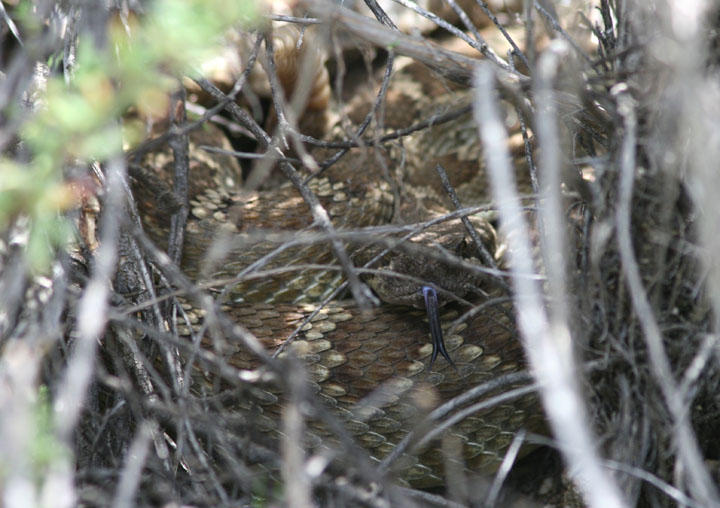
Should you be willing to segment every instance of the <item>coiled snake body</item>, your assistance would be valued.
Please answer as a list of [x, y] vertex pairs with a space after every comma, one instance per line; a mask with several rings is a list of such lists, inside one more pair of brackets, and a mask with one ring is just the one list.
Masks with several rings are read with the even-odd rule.
[[[341, 418], [350, 434], [378, 460], [384, 459], [430, 410], [470, 389], [504, 375], [522, 370], [523, 358], [507, 297], [494, 304], [488, 294], [498, 295], [481, 270], [468, 270], [478, 256], [458, 219], [428, 227], [400, 246], [401, 254], [389, 254], [369, 269], [400, 271], [400, 278], [388, 276], [380, 270], [370, 274], [369, 283], [389, 304], [362, 310], [353, 303], [331, 303], [321, 308], [312, 303], [330, 294], [342, 277], [343, 269], [318, 270], [316, 265], [334, 263], [326, 238], [313, 228], [312, 215], [296, 189], [288, 184], [269, 191], [249, 193], [235, 190], [237, 179], [229, 159], [191, 166], [190, 217], [186, 230], [183, 268], [198, 279], [246, 276], [223, 295], [222, 307], [234, 321], [255, 335], [269, 352], [276, 351], [299, 326], [302, 330], [282, 355], [295, 354], [304, 361], [310, 383], [318, 397]], [[406, 184], [392, 188], [401, 165], [392, 152], [367, 148], [354, 150], [309, 185], [328, 213], [355, 266], [362, 266], [383, 248], [397, 243], [398, 231], [389, 236], [382, 231], [357, 228], [386, 224], [403, 225], [432, 220], [443, 214], [442, 200], [432, 191]], [[536, 399], [526, 392], [468, 414], [445, 432], [462, 441], [464, 463], [470, 470], [489, 471], [495, 469], [518, 429], [541, 425]], [[424, 312], [420, 311], [420, 281], [438, 288], [443, 302], [455, 297], [481, 303], [457, 327], [448, 328], [466, 307], [453, 304], [441, 315], [447, 349], [455, 367], [440, 359], [430, 367], [430, 329]], [[235, 405], [251, 431], [277, 429], [283, 396], [275, 385], [260, 383]], [[442, 455], [427, 447], [418, 459], [392, 464], [404, 479], [415, 485], [427, 486], [442, 483]], [[139, 184], [134, 191], [143, 211], [146, 229], [160, 242], [168, 228], [167, 213], [157, 206], [157, 187]], [[228, 342], [206, 333], [202, 342], [232, 366], [246, 373], [258, 368], [258, 358], [241, 344]], [[473, 220], [492, 256], [497, 250], [494, 229], [482, 218]], [[309, 434], [326, 443], [331, 433], [319, 422], [309, 421]], [[448, 154], [414, 153], [413, 158], [425, 161], [424, 168]], [[162, 179], [164, 162], [155, 153], [143, 163], [154, 168]], [[457, 148], [477, 171], [477, 149]], [[198, 368], [213, 387], [222, 387], [208, 366]], [[431, 137], [441, 147], [437, 131], [429, 131], [428, 138], [405, 141], [427, 146]], [[197, 332], [203, 317], [188, 306], [192, 328]], [[475, 400], [461, 402], [449, 412], [458, 414]], [[509, 389], [505, 386], [483, 394], [487, 397]], [[212, 128], [207, 127], [200, 137], [212, 136]], [[201, 157], [191, 143], [191, 157]]]

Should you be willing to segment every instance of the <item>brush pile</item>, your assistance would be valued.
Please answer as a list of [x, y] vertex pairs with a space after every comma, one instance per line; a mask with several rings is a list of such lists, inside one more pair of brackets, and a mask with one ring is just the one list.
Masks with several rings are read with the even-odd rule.
[[[223, 409], [234, 404], [190, 389], [186, 342], [179, 333], [184, 317], [178, 294], [202, 308], [208, 325], [232, 338], [239, 333], [208, 294], [179, 270], [187, 202], [166, 196], [173, 222], [167, 255], [142, 233], [127, 177], [137, 178], [137, 155], [166, 143], [172, 148], [178, 196], [187, 185], [187, 133], [215, 116], [238, 150], [263, 152], [269, 162], [242, 162], [237, 168], [270, 171], [286, 147], [292, 164], [313, 166], [303, 147], [324, 144], [294, 128], [309, 120], [275, 112], [313, 98], [315, 79], [298, 66], [295, 89], [271, 80], [264, 100], [274, 107], [263, 129], [249, 117], [265, 104], [238, 104], [223, 98], [242, 75], [255, 87], [246, 62], [237, 62], [223, 91], [198, 78], [188, 93], [211, 101], [188, 107], [200, 117], [189, 122], [184, 115], [185, 90], [178, 86], [187, 69], [175, 64], [193, 52], [155, 59], [148, 49], [119, 75], [89, 73], [103, 68], [102, 55], [122, 60], [129, 53], [116, 34], [131, 33], [159, 8], [171, 20], [178, 2], [116, 2], [2, 3], [0, 178], [0, 493], [2, 506], [151, 506], [413, 506], [506, 505], [519, 494], [546, 503], [603, 506], [719, 506], [720, 361], [720, 8], [712, 2], [655, 1], [491, 2], [476, 1], [366, 2], [354, 9], [319, 0], [269, 9], [244, 29], [247, 55], [263, 54], [268, 25], [280, 22], [312, 27], [328, 54], [298, 61], [327, 68], [333, 88], [320, 101], [344, 112], [356, 79], [375, 83], [367, 124], [343, 124], [348, 139], [333, 138], [334, 146], [371, 140], [402, 145], [403, 131], [381, 141], [386, 79], [396, 56], [415, 58], [456, 87], [473, 89], [472, 109], [500, 232], [507, 243], [508, 270], [502, 280], [512, 291], [519, 336], [553, 436], [519, 435], [545, 449], [518, 459], [509, 450], [506, 469], [482, 480], [460, 467], [447, 467], [445, 485], [430, 492], [401, 487], [374, 465], [331, 414], [326, 421], [342, 443], [329, 455], [303, 448], [302, 429], [306, 419], [325, 419], [300, 364], [287, 363], [288, 400], [281, 443], [256, 441], [253, 415]], [[133, 116], [144, 119], [161, 110], [171, 118], [154, 141], [124, 146], [91, 122], [113, 127]], [[521, 155], [534, 193], [518, 193], [508, 151], [507, 110], [523, 136]], [[237, 398], [251, 397], [254, 378], [207, 354], [202, 358], [238, 386]], [[149, 65], [173, 76], [171, 97], [142, 81]], [[144, 40], [147, 48], [180, 40], [167, 32]], [[486, 38], [502, 39], [506, 54], [484, 43]], [[201, 7], [193, 17], [210, 26]]]

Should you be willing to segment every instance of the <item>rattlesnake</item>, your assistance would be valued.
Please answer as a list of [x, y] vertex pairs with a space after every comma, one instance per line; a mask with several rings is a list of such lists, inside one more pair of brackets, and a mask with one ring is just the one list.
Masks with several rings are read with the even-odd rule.
[[[313, 217], [297, 189], [288, 183], [267, 191], [239, 191], [240, 170], [230, 158], [208, 158], [196, 145], [213, 143], [229, 148], [213, 126], [204, 126], [191, 138], [190, 217], [186, 228], [183, 269], [198, 280], [225, 280], [221, 306], [235, 322], [254, 334], [269, 352], [277, 351], [298, 326], [301, 331], [281, 356], [292, 353], [303, 359], [315, 394], [339, 415], [352, 436], [378, 460], [387, 457], [417, 421], [437, 405], [482, 383], [522, 370], [523, 358], [507, 298], [500, 285], [488, 282], [499, 271], [480, 264], [476, 249], [457, 218], [417, 230], [412, 240], [396, 246], [398, 235], [413, 229], [408, 224], [431, 222], [448, 213], [441, 193], [421, 184], [434, 176], [430, 172], [437, 162], [449, 167], [452, 178], [466, 177], [477, 188], [479, 153], [469, 112], [449, 129], [444, 125], [428, 129], [392, 148], [355, 148], [309, 184], [358, 267], [364, 264], [384, 246], [405, 252], [383, 261], [386, 270], [399, 271], [405, 278], [388, 277], [377, 271], [367, 280], [387, 303], [370, 309], [342, 302], [319, 306], [315, 304], [332, 293], [344, 275], [343, 269], [318, 270], [317, 265], [335, 263], [327, 234], [313, 228]], [[462, 439], [465, 464], [472, 470], [493, 471], [519, 428], [538, 428], [542, 419], [535, 399], [527, 388], [510, 399], [468, 415], [447, 432]], [[426, 114], [431, 101], [443, 112], [469, 104], [467, 94], [439, 82], [423, 68], [407, 61], [400, 75], [414, 83], [409, 93], [422, 102], [407, 102], [408, 88], [391, 86], [388, 98], [386, 123], [390, 128], [408, 126], [401, 117]], [[157, 204], [159, 189], [168, 189], [170, 160], [157, 153], [148, 154], [141, 165], [154, 171], [138, 180], [133, 188], [144, 218], [144, 226], [156, 241], [164, 242], [170, 210]], [[418, 279], [439, 289], [440, 299], [481, 302], [450, 334], [447, 329], [463, 307], [456, 304], [442, 314], [447, 349], [454, 365], [440, 360], [430, 367], [430, 331], [424, 312], [417, 310], [422, 302]], [[282, 395], [275, 384], [255, 383], [231, 404], [241, 417], [243, 433], [277, 429]], [[402, 478], [415, 485], [428, 486], [442, 483], [442, 457], [429, 448], [416, 460], [397, 466]], [[205, 346], [242, 373], [258, 369], [258, 359], [246, 347], [208, 332], [202, 339]], [[503, 264], [495, 231], [484, 216], [472, 219], [483, 238], [485, 247], [498, 264]], [[211, 365], [200, 362], [197, 370], [213, 390], [227, 387], [228, 375], [219, 378]], [[190, 326], [179, 327], [188, 336], [201, 329], [202, 312], [185, 303]], [[309, 435], [325, 439], [331, 435], [326, 426], [311, 421]], [[313, 152], [317, 161], [332, 153], [327, 149]], [[246, 280], [226, 283], [240, 273]], [[408, 175], [403, 165], [420, 168]], [[257, 263], [274, 250], [271, 259]], [[527, 379], [520, 376], [510, 386]]]

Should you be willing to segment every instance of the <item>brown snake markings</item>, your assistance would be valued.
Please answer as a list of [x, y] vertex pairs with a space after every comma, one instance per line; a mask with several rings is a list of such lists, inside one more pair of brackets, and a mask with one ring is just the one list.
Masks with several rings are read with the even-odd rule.
[[[440, 360], [427, 370], [431, 349], [428, 324], [423, 311], [386, 304], [362, 313], [351, 303], [333, 303], [320, 310], [292, 344], [289, 350], [304, 360], [314, 391], [342, 418], [353, 437], [377, 459], [385, 458], [421, 417], [436, 406], [474, 386], [523, 368], [523, 354], [508, 307], [491, 305], [456, 328], [444, 341], [457, 369]], [[209, 127], [194, 136], [191, 146], [191, 215], [186, 229], [183, 268], [195, 278], [232, 277], [280, 244], [257, 241], [270, 230], [313, 232], [310, 213], [296, 189], [287, 184], [266, 192], [242, 193], [236, 190], [239, 179], [236, 164], [230, 159], [206, 158], [194, 144], [228, 144]], [[388, 223], [405, 224], [429, 219], [444, 212], [434, 192], [405, 186], [396, 201], [387, 178], [387, 168], [399, 163], [385, 153], [355, 150], [310, 184], [339, 232]], [[270, 352], [276, 350], [317, 306], [299, 301], [323, 299], [337, 284], [343, 273], [305, 269], [286, 276], [254, 279], [236, 286], [230, 293], [233, 303], [222, 306], [230, 317], [254, 334]], [[465, 465], [473, 471], [494, 471], [519, 428], [538, 428], [542, 419], [534, 397], [526, 396], [468, 416], [448, 431], [462, 440]], [[426, 168], [433, 161], [452, 165], [452, 157], [470, 160], [448, 169], [456, 174], [478, 172], [477, 149], [466, 140], [468, 129], [459, 130], [460, 148], [437, 150], [434, 158], [418, 152], [431, 135], [435, 144], [442, 147], [442, 126], [408, 140], [412, 164]], [[407, 457], [398, 470], [402, 478], [419, 487], [442, 483], [442, 456], [430, 447], [415, 460]], [[252, 413], [254, 425], [265, 430], [277, 429], [282, 396], [272, 385], [262, 386], [263, 395], [246, 399], [238, 408]], [[287, 268], [294, 265], [334, 263], [328, 247], [311, 243], [282, 251], [259, 269]], [[168, 225], [168, 214], [157, 206], [157, 186], [140, 184], [134, 188], [149, 232], [161, 243]], [[232, 366], [245, 370], [258, 368], [258, 360], [240, 345], [220, 344], [206, 336], [203, 343], [223, 356]], [[409, 273], [464, 296], [466, 286], [483, 286], [482, 278], [459, 273], [460, 285], [434, 279], [441, 265], [427, 261], [428, 273]], [[143, 163], [167, 181], [170, 163], [153, 153]], [[382, 386], [393, 392], [371, 411], [361, 410], [365, 399]], [[458, 253], [457, 245], [468, 243], [456, 229], [449, 245], [437, 235], [430, 240]], [[376, 250], [367, 251], [349, 243], [355, 266], [361, 266]], [[491, 251], [495, 249], [493, 229], [483, 219], [476, 220]], [[321, 425], [309, 421], [311, 435], [326, 443], [330, 433]], [[455, 307], [442, 315], [444, 329], [459, 314]], [[187, 308], [195, 326], [202, 320], [196, 311]], [[223, 249], [212, 248], [218, 240]]]

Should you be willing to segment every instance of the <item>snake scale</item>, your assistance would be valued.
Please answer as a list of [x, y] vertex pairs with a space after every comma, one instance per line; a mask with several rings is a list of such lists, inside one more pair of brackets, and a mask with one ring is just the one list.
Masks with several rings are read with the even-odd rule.
[[[253, 334], [271, 354], [284, 347], [281, 357], [292, 354], [303, 360], [313, 392], [340, 418], [353, 438], [377, 460], [387, 457], [412, 428], [434, 408], [476, 386], [523, 369], [523, 351], [516, 334], [509, 298], [484, 274], [471, 241], [457, 218], [420, 229], [405, 243], [396, 241], [416, 224], [442, 218], [448, 211], [439, 193], [423, 185], [438, 161], [448, 167], [451, 177], [470, 181], [469, 188], [483, 186], [475, 128], [468, 113], [452, 124], [433, 126], [395, 146], [355, 148], [308, 184], [331, 219], [355, 266], [363, 266], [387, 246], [396, 248], [362, 273], [364, 278], [386, 303], [370, 309], [359, 309], [353, 301], [334, 301], [322, 307], [316, 305], [339, 285], [344, 274], [298, 190], [289, 183], [264, 191], [241, 191], [238, 163], [224, 155], [209, 157], [197, 146], [211, 144], [229, 149], [227, 140], [208, 124], [190, 136], [190, 214], [185, 234], [183, 269], [196, 280], [223, 281], [222, 308], [232, 320]], [[461, 439], [465, 466], [472, 471], [493, 472], [519, 429], [541, 427], [542, 417], [535, 396], [526, 394], [468, 414], [446, 432]], [[385, 114], [387, 127], [405, 127], [433, 107], [442, 112], [468, 104], [467, 94], [440, 83], [422, 67], [408, 63], [401, 72], [411, 85], [391, 84]], [[162, 246], [169, 226], [169, 211], [158, 203], [159, 189], [169, 189], [171, 159], [160, 153], [151, 153], [142, 161], [152, 174], [133, 188], [148, 232]], [[277, 431], [284, 396], [274, 383], [261, 383], [235, 407], [254, 431]], [[431, 486], [443, 483], [443, 456], [437, 452], [437, 439], [413, 457], [406, 453], [402, 461], [392, 465], [400, 477], [414, 486]], [[421, 306], [420, 281], [438, 288], [441, 302], [452, 301], [441, 314], [446, 346], [454, 366], [441, 359], [431, 365], [430, 327]], [[257, 356], [236, 342], [221, 340], [208, 332], [202, 339], [203, 344], [241, 373], [259, 369]], [[474, 217], [472, 222], [481, 234], [485, 248], [500, 262], [500, 243], [485, 217]], [[308, 421], [310, 443], [326, 443], [333, 435], [320, 422]], [[200, 364], [203, 390], [233, 390]], [[180, 327], [185, 334], [202, 330], [202, 313], [186, 304], [191, 327]], [[468, 299], [476, 309], [449, 330], [454, 319], [467, 310]], [[312, 153], [318, 161], [334, 152], [318, 149]], [[299, 326], [301, 331], [289, 347], [282, 345]], [[507, 385], [485, 397], [508, 390]], [[332, 265], [330, 270], [319, 270], [319, 265]], [[387, 276], [389, 270], [401, 276]]]

